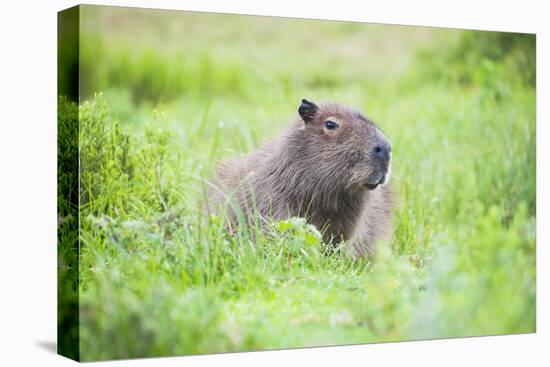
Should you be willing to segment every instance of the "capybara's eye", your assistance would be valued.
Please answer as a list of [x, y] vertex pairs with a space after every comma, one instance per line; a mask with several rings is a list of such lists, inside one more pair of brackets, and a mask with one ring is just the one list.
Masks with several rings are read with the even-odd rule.
[[334, 130], [338, 128], [339, 126], [339, 124], [333, 121], [329, 120], [325, 121], [325, 128], [328, 130]]

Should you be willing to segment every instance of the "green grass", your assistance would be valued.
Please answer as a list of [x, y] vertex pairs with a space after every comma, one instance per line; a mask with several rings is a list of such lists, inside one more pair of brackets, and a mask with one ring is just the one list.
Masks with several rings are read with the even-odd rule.
[[[528, 332], [535, 331], [535, 129], [534, 38], [529, 36], [400, 27], [251, 18], [210, 15], [226, 33], [218, 40], [209, 20], [198, 15], [170, 16], [163, 27], [160, 14], [139, 14], [144, 29], [155, 29], [135, 48], [126, 38], [132, 22], [109, 23], [104, 18], [130, 15], [121, 10], [106, 13], [89, 7], [90, 24], [83, 37], [84, 102], [79, 105], [81, 170], [80, 255], [80, 344], [82, 360], [158, 356]], [[385, 130], [393, 144], [393, 183], [399, 198], [393, 238], [380, 246], [374, 258], [351, 261], [339, 251], [326, 252], [317, 230], [298, 218], [273, 224], [268, 234], [244, 227], [232, 237], [218, 217], [204, 217], [199, 208], [205, 181], [220, 158], [249, 151], [285, 127], [303, 96], [312, 100], [329, 99], [359, 107]], [[94, 33], [96, 24], [123, 24]], [[61, 98], [61, 111], [77, 108]], [[188, 26], [198, 31], [193, 37], [181, 34]], [[322, 44], [311, 34], [323, 36]], [[225, 38], [239, 36], [232, 44]], [[62, 235], [59, 249], [65, 249]]]

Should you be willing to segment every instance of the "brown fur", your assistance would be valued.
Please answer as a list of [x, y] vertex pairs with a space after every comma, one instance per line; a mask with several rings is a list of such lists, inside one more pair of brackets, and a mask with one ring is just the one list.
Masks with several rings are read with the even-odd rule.
[[[378, 240], [388, 235], [391, 229], [392, 191], [386, 182], [389, 177], [391, 145], [385, 136], [373, 122], [354, 110], [335, 103], [323, 103], [318, 106], [304, 99], [298, 110], [301, 118], [295, 121], [277, 137], [267, 142], [245, 157], [231, 158], [224, 161], [219, 166], [209, 194], [210, 203], [219, 204], [228, 198], [233, 204], [233, 209], [228, 210], [230, 222], [234, 225], [239, 211], [250, 221], [256, 212], [262, 220], [278, 220], [294, 216], [304, 217], [323, 232], [323, 238], [328, 243], [347, 241], [346, 250], [352, 257], [358, 257], [370, 252]], [[337, 129], [330, 129], [327, 120], [338, 123]]]

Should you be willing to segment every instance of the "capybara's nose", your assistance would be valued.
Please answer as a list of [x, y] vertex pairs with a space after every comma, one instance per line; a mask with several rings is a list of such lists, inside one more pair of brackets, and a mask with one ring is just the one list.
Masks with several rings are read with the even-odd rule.
[[385, 160], [389, 160], [390, 158], [391, 146], [388, 144], [377, 144], [373, 149], [374, 156], [379, 159]]

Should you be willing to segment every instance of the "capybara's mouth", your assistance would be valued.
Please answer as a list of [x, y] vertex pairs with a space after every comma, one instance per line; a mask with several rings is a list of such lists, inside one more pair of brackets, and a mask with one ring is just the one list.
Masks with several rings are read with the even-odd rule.
[[383, 185], [385, 182], [387, 173], [385, 172], [380, 175], [379, 175], [371, 182], [366, 182], [363, 186], [369, 190], [373, 190], [376, 189], [379, 185]]
[[369, 190], [373, 190], [377, 188], [379, 184], [370, 184], [366, 183], [364, 186]]

